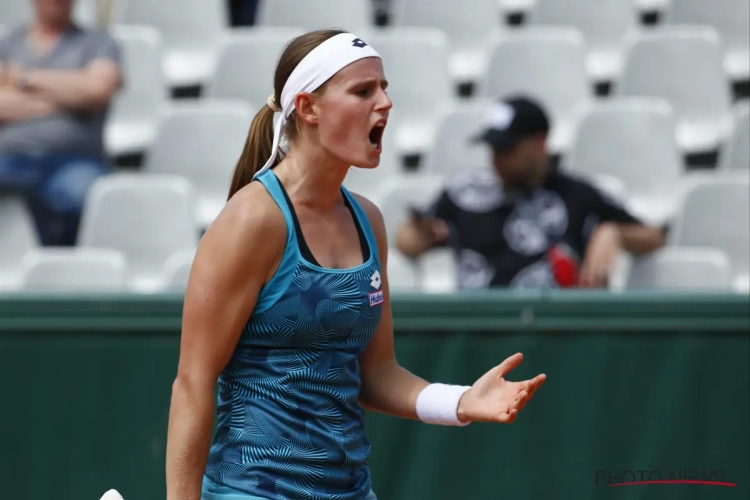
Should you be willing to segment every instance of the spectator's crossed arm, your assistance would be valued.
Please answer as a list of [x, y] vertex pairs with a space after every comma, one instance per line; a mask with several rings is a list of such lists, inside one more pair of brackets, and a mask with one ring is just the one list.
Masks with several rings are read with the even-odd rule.
[[105, 59], [96, 59], [80, 70], [57, 70], [35, 69], [25, 73], [25, 84], [35, 95], [43, 97], [59, 107], [75, 111], [97, 111], [106, 107], [120, 86], [121, 76], [119, 67], [115, 62]]

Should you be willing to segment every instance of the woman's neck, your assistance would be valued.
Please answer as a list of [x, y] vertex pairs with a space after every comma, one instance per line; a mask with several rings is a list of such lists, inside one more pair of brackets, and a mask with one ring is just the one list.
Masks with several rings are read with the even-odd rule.
[[325, 212], [342, 203], [341, 186], [350, 167], [321, 148], [294, 148], [274, 170], [292, 199], [297, 203], [317, 211]]

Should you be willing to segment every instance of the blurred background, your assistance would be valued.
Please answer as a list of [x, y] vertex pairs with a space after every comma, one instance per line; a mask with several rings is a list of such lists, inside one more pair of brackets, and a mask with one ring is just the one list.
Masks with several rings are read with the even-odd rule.
[[[375, 489], [381, 499], [590, 498], [748, 498], [750, 477], [750, 0], [0, 0], [0, 394], [5, 402], [0, 420], [0, 478], [14, 500], [98, 498], [108, 488], [119, 488], [127, 500], [163, 499], [164, 440], [171, 382], [175, 372], [183, 293], [199, 238], [221, 210], [252, 118], [269, 97], [277, 58], [290, 39], [307, 30], [337, 26], [357, 34], [381, 53], [393, 103], [380, 167], [373, 171], [351, 170], [345, 186], [373, 200], [384, 213], [390, 244], [389, 272], [400, 362], [426, 378], [465, 384], [518, 349], [527, 354], [528, 374], [546, 372], [550, 380], [523, 417], [510, 428], [432, 429], [378, 415], [368, 415]], [[534, 101], [550, 119], [543, 150], [551, 168], [597, 193], [594, 203], [605, 207], [566, 232], [571, 241], [554, 237], [555, 206], [523, 210], [518, 240], [483, 216], [500, 208], [503, 190], [491, 172], [498, 155], [470, 139], [498, 124], [497, 104], [517, 95]], [[597, 471], [628, 482], [627, 470], [722, 477], [737, 487], [683, 485], [606, 488]], [[409, 245], [404, 235], [427, 217], [448, 221], [451, 236], [437, 244]], [[644, 248], [601, 230], [632, 222], [658, 232]], [[592, 207], [563, 196], [563, 218]], [[509, 269], [526, 279], [493, 279]], [[581, 277], [594, 267], [598, 273], [595, 282]], [[476, 234], [504, 234], [477, 242]]]

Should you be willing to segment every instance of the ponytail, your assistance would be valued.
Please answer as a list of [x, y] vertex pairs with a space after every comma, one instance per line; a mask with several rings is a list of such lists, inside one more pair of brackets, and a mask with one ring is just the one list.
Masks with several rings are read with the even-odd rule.
[[243, 151], [239, 159], [234, 172], [229, 192], [228, 199], [232, 198], [239, 190], [251, 182], [255, 175], [263, 166], [271, 156], [273, 144], [274, 112], [266, 103], [260, 110], [253, 119]]
[[[253, 119], [242, 154], [236, 166], [229, 192], [228, 199], [232, 198], [238, 191], [251, 182], [256, 174], [266, 163], [272, 154], [274, 135], [274, 119], [275, 113], [269, 105], [265, 104]], [[280, 103], [280, 97], [288, 79], [299, 63], [316, 47], [325, 41], [339, 34], [346, 33], [342, 30], [334, 30], [328, 29], [314, 31], [298, 36], [287, 45], [280, 57], [274, 76], [274, 99], [276, 103]], [[296, 114], [292, 112], [286, 121], [283, 132], [286, 138], [290, 141], [294, 140], [297, 132]], [[272, 167], [276, 166], [281, 159], [279, 154]], [[322, 91], [323, 85], [317, 91]]]

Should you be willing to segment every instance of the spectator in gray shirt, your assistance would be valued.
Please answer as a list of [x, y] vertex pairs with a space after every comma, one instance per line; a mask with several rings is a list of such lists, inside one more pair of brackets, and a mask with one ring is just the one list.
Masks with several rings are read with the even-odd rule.
[[103, 144], [104, 126], [110, 101], [120, 86], [122, 79], [119, 49], [115, 41], [103, 31], [85, 29], [72, 22], [73, 0], [33, 0], [35, 19], [29, 24], [11, 30], [0, 41], [0, 192], [10, 192], [24, 197], [34, 217], [42, 244], [50, 246], [74, 246], [83, 204], [87, 191], [96, 179], [110, 171]]

